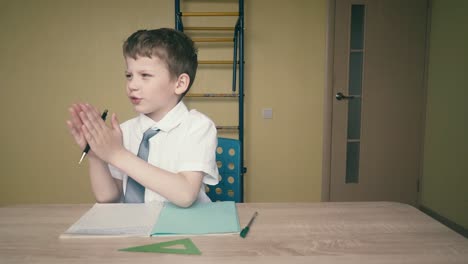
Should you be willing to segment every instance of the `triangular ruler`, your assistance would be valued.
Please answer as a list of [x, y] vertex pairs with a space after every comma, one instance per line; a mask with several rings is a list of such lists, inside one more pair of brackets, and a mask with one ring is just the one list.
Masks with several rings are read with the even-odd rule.
[[[189, 238], [185, 238], [187, 239], [182, 239], [152, 244], [134, 247], [119, 249], [119, 251], [140, 252], [168, 253], [173, 254], [184, 254], [201, 255], [201, 252]], [[183, 246], [183, 248], [170, 248], [175, 246]]]

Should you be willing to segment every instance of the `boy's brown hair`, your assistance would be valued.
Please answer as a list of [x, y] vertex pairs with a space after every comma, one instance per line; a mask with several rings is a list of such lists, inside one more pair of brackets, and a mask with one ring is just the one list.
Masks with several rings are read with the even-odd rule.
[[139, 30], [129, 36], [123, 45], [123, 53], [124, 57], [130, 57], [134, 59], [138, 56], [151, 58], [152, 56], [156, 56], [167, 64], [171, 77], [177, 78], [184, 73], [188, 74], [190, 78], [190, 82], [186, 91], [182, 96], [182, 97], [187, 93], [194, 82], [198, 64], [197, 55], [197, 50], [192, 40], [182, 32], [167, 28], [160, 28], [162, 29], [146, 30]]

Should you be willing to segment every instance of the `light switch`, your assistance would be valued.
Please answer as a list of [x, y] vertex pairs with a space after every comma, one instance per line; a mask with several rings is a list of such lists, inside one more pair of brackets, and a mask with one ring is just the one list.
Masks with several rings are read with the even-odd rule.
[[270, 119], [274, 118], [271, 116], [273, 115], [272, 108], [263, 108], [262, 111], [264, 120], [265, 119]]

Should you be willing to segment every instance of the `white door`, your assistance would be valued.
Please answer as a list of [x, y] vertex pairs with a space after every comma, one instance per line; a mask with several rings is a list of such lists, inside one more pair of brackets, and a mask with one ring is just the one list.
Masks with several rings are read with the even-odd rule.
[[397, 201], [416, 205], [418, 195], [417, 191], [420, 168], [425, 96], [424, 79], [428, 4], [426, 0], [335, 0], [334, 52], [333, 67], [333, 94], [332, 115], [330, 201]]

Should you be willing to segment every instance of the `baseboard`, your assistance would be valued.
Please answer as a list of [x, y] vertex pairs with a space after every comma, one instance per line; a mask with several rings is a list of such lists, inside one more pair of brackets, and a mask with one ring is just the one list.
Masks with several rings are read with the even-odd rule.
[[452, 221], [445, 217], [440, 215], [434, 211], [424, 206], [420, 205], [419, 208], [421, 211], [438, 221], [456, 232], [460, 234], [466, 238], [468, 238], [468, 230], [462, 226]]

